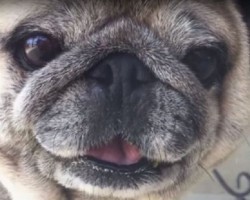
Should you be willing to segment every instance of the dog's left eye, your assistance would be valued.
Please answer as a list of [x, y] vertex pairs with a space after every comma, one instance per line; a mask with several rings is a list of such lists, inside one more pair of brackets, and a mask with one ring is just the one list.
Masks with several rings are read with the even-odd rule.
[[21, 61], [21, 64], [24, 69], [29, 70], [35, 70], [40, 68], [44, 66], [50, 61], [56, 57], [60, 52], [60, 47], [59, 42], [51, 37], [44, 35], [40, 34], [42, 35], [37, 35], [26, 38], [21, 44], [18, 49], [16, 53], [19, 61]]
[[215, 78], [212, 76], [219, 70], [220, 60], [221, 62], [220, 56], [218, 50], [210, 48], [198, 48], [190, 50], [183, 60], [183, 61], [195, 74], [205, 86], [210, 86], [208, 85], [212, 82], [211, 78]]

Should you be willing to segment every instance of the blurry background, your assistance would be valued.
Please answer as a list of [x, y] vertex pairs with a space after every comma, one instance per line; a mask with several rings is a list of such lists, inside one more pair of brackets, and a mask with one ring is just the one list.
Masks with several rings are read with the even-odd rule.
[[250, 136], [247, 137], [249, 138], [245, 138], [245, 141], [239, 149], [225, 162], [214, 170], [216, 170], [222, 180], [221, 181], [212, 169], [209, 173], [213, 176], [211, 177], [206, 173], [203, 178], [183, 200], [250, 200]]

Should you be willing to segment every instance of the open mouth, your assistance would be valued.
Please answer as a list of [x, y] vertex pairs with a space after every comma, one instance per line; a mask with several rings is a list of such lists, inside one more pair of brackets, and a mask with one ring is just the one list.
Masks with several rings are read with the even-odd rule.
[[136, 173], [140, 171], [152, 169], [156, 170], [157, 168], [158, 170], [162, 167], [166, 167], [170, 165], [169, 163], [161, 163], [156, 161], [152, 161], [142, 156], [138, 147], [126, 141], [119, 137], [116, 137], [108, 143], [104, 145], [97, 148], [92, 148], [87, 151], [85, 155], [82, 159], [86, 160], [94, 165], [98, 166], [99, 171], [103, 169], [103, 172], [110, 172], [110, 171], [122, 173]]
[[[101, 195], [111, 194], [117, 197], [121, 195], [128, 197], [135, 197], [132, 195], [138, 195], [144, 192], [144, 188], [151, 191], [157, 190], [169, 185], [173, 184], [180, 170], [183, 161], [181, 160], [175, 163], [157, 162], [146, 157], [140, 152], [140, 148], [119, 137], [115, 137], [110, 142], [98, 147], [90, 148], [84, 155], [70, 159], [62, 159], [50, 157], [54, 162], [56, 167], [55, 171], [51, 172], [55, 181], [67, 188], [85, 192], [95, 195], [94, 191], [98, 190]], [[124, 190], [129, 190], [134, 192], [132, 193], [124, 194]], [[43, 173], [43, 168], [40, 169], [44, 175], [48, 174], [45, 170]]]
[[137, 147], [118, 137], [116, 137], [107, 144], [103, 146], [97, 148], [93, 148], [87, 151], [86, 155], [90, 157], [92, 157], [98, 160], [119, 165], [132, 165], [138, 163], [142, 158], [140, 151]]

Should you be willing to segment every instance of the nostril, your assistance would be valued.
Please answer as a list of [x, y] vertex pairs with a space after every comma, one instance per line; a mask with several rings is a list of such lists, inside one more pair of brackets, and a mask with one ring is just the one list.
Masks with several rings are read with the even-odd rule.
[[151, 71], [149, 69], [139, 65], [138, 67], [137, 65], [136, 78], [135, 76], [136, 82], [138, 82], [140, 84], [150, 83], [155, 81], [156, 78], [155, 77]]
[[96, 67], [95, 67], [88, 72], [87, 77], [91, 79], [93, 79], [103, 85], [109, 86], [110, 85], [113, 83], [113, 73], [111, 68], [109, 64], [105, 63], [104, 63]]

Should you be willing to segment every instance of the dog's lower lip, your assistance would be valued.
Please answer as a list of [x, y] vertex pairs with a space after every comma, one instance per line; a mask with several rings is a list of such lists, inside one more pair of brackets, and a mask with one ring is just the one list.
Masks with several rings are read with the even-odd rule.
[[132, 173], [137, 171], [138, 170], [146, 168], [150, 166], [151, 165], [149, 161], [147, 159], [143, 158], [136, 163], [129, 165], [118, 165], [114, 163], [108, 162], [91, 157], [83, 157], [83, 159], [85, 159], [97, 166], [100, 168], [98, 169], [103, 169], [104, 171], [106, 170], [110, 170], [120, 172], [130, 172]]

